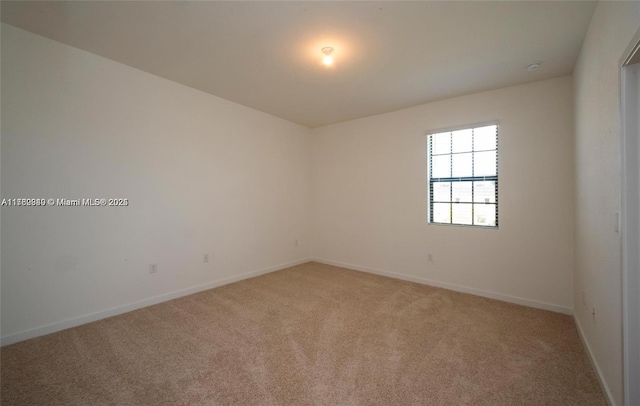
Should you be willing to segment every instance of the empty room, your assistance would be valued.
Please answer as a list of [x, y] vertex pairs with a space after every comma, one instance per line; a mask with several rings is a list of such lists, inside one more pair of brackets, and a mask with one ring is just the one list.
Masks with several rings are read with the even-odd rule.
[[1, 1], [0, 276], [0, 404], [17, 405], [640, 405], [640, 183], [639, 179], [640, 1], [583, 1]]

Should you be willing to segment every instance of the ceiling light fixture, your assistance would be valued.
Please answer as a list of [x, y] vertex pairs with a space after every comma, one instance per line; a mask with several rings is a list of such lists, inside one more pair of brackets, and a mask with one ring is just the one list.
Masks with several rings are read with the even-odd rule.
[[323, 59], [323, 64], [326, 66], [331, 66], [333, 63], [333, 58], [332, 54], [334, 50], [332, 47], [325, 47], [321, 50], [324, 55], [325, 55]]
[[525, 69], [528, 71], [534, 71], [540, 68], [542, 62], [535, 62], [525, 66]]

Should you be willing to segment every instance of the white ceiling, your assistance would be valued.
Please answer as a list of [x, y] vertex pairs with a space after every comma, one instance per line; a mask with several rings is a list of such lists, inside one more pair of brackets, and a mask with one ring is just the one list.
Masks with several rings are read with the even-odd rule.
[[[19, 2], [2, 1], [1, 21], [238, 103], [310, 127], [314, 127], [395, 110], [460, 95], [571, 74], [595, 6], [594, 2], [571, 1], [447, 2], [392, 2], [212, 1], [137, 1]], [[321, 47], [334, 47], [335, 65], [329, 69], [321, 65]], [[544, 61], [540, 70], [529, 72], [523, 67], [534, 61]]]

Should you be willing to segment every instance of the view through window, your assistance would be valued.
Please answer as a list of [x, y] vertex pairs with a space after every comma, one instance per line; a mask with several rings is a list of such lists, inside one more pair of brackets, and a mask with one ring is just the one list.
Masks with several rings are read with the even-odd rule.
[[498, 227], [498, 125], [486, 125], [458, 130], [433, 133], [428, 135], [429, 181], [429, 223], [464, 225], [486, 227]]

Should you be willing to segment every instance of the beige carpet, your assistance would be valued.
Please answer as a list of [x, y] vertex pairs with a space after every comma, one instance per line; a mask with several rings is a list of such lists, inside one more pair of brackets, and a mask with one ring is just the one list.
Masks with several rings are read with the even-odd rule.
[[453, 405], [605, 405], [605, 401], [579, 339], [571, 317], [421, 285], [315, 263], [309, 263], [6, 347], [1, 348], [1, 405]]

